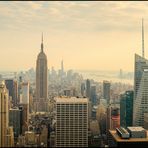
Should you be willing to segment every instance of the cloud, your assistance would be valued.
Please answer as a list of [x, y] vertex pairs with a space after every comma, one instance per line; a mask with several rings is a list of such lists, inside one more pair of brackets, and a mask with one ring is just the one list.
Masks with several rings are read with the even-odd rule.
[[17, 26], [23, 29], [25, 28], [27, 29], [29, 28], [34, 30], [42, 27], [49, 28], [49, 25], [51, 30], [79, 31], [102, 31], [119, 30], [117, 29], [124, 30], [130, 30], [135, 27], [131, 24], [135, 23], [139, 19], [143, 17], [147, 19], [146, 15], [148, 14], [148, 2], [123, 2], [117, 1], [119, 2], [115, 2], [91, 1], [82, 2], [78, 1], [70, 1], [66, 2], [66, 1], [61, 2], [55, 1], [41, 2], [25, 1], [27, 2], [9, 2], [5, 3], [0, 1], [0, 16], [1, 22], [0, 27], [7, 29], [10, 27], [9, 22], [11, 22], [11, 29]]

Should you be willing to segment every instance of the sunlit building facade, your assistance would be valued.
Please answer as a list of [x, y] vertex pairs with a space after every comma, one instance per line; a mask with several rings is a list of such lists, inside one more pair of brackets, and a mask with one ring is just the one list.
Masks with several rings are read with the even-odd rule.
[[9, 117], [8, 102], [8, 98], [9, 100], [8, 95], [8, 91], [4, 82], [2, 82], [4, 81], [0, 82], [0, 147], [5, 147], [6, 145], [6, 139], [7, 131], [9, 124], [8, 126], [9, 122]]
[[76, 98], [72, 97], [74, 98], [57, 98], [56, 103], [56, 114], [57, 112], [56, 119], [57, 123], [56, 124], [56, 147], [88, 147], [88, 99], [86, 98]]

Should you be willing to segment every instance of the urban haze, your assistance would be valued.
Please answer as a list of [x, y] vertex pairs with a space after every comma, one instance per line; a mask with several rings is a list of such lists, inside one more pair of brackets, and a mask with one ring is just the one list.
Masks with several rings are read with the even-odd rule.
[[148, 25], [148, 2], [116, 1], [41, 1], [37, 2], [29, 1], [25, 1], [3, 2], [0, 2], [0, 42], [1, 56], [0, 61], [0, 147], [108, 147], [137, 146], [148, 147], [148, 70], [147, 37], [148, 33], [147, 29]]

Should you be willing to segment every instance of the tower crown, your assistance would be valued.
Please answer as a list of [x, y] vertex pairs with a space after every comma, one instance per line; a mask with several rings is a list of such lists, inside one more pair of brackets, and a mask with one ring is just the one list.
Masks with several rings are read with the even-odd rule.
[[46, 54], [44, 53], [43, 48], [44, 48], [43, 43], [43, 34], [42, 32], [41, 43], [41, 51], [38, 55], [38, 57], [37, 59], [41, 60], [39, 59], [43, 59], [47, 60]]
[[43, 44], [43, 33], [42, 33], [41, 46], [41, 52], [43, 52], [43, 47], [44, 49]]

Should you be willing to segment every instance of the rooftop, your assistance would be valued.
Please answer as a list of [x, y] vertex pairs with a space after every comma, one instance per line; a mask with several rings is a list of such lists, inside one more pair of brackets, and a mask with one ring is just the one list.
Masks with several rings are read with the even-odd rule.
[[119, 136], [118, 135], [115, 130], [109, 130], [109, 131], [117, 143], [118, 142], [148, 142], [148, 129], [147, 132], [147, 138], [135, 138], [123, 139]]
[[69, 97], [70, 98], [64, 97], [59, 97], [61, 98], [56, 98], [56, 102], [59, 103], [87, 103], [88, 101], [88, 99], [87, 98], [83, 98]]
[[127, 127], [127, 129], [129, 129], [131, 131], [142, 131], [146, 130], [142, 127]]

